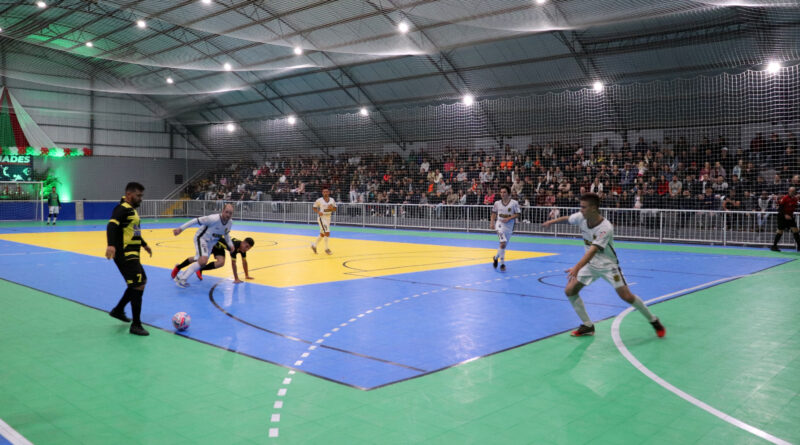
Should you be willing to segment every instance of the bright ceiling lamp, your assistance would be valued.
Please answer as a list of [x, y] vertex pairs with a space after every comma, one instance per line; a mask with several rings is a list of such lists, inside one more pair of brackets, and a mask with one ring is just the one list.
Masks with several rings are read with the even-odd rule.
[[147, 25], [145, 21], [140, 19], [138, 20], [137, 20], [136, 24], [138, 28], [142, 29], [146, 28]]
[[301, 55], [303, 54], [303, 50], [301, 47], [297, 46], [295, 46], [293, 50], [295, 55]]
[[410, 28], [408, 24], [404, 21], [402, 21], [398, 24], [398, 28], [399, 32], [404, 34], [408, 32]]
[[223, 67], [225, 71], [231, 71], [232, 69], [232, 65], [230, 63], [226, 62], [227, 63], [224, 63]]
[[47, 7], [47, 4], [43, 1], [37, 1], [36, 5], [40, 8], [42, 9]]
[[470, 94], [465, 94], [462, 99], [462, 103], [465, 105], [470, 106], [474, 103], [474, 96]]
[[173, 78], [169, 77], [166, 78], [166, 83], [171, 84], [175, 83], [174, 82]]
[[767, 71], [770, 73], [774, 74], [778, 72], [782, 67], [780, 63], [776, 61], [772, 61], [768, 63], [767, 67]]
[[368, 111], [366, 107], [362, 107], [359, 112], [361, 116], [366, 116], [368, 115]]
[[232, 132], [235, 131], [236, 126], [232, 123], [228, 123], [225, 128], [228, 132]]
[[295, 124], [297, 120], [295, 116], [289, 116], [288, 118], [288, 122], [290, 125], [294, 125]]
[[599, 92], [598, 93], [603, 91], [604, 87], [603, 83], [600, 81], [595, 81], [593, 84], [593, 88], [595, 92]]
[[211, 4], [212, 2], [212, 0], [202, 0], [202, 3], [207, 4]]
[[547, 3], [547, 0], [535, 0], [535, 3], [539, 5], [543, 5], [543, 4]]
[[87, 47], [92, 48], [93, 46], [93, 42], [89, 41], [88, 40], [85, 44]]

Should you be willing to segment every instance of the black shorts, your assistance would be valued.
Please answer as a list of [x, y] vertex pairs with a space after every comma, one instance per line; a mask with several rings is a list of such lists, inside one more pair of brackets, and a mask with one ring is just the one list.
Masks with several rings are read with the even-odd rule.
[[147, 277], [138, 257], [136, 258], [132, 258], [119, 260], [115, 258], [114, 261], [126, 282], [129, 287], [137, 287], [146, 284], [147, 281]]
[[783, 214], [779, 214], [777, 218], [777, 226], [778, 230], [788, 230], [792, 228], [798, 228], [797, 223], [794, 217], [789, 220], [787, 220]]
[[216, 244], [215, 244], [211, 251], [211, 255], [215, 257], [218, 256], [225, 256], [225, 252], [229, 251], [228, 250], [227, 247], [224, 247], [218, 243]]

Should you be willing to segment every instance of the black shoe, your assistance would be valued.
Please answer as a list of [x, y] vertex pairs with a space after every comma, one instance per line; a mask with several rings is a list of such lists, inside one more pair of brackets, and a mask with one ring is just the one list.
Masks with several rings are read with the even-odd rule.
[[493, 267], [496, 268], [498, 267], [498, 259], [495, 255], [495, 257], [493, 257]]
[[653, 327], [655, 330], [658, 337], [664, 337], [666, 333], [666, 331], [664, 327], [661, 323], [659, 319], [655, 319], [657, 320], [650, 322], [650, 323]]
[[504, 263], [500, 265], [500, 269], [501, 271], [505, 271], [506, 270], [506, 266]]
[[118, 310], [115, 308], [110, 311], [109, 314], [112, 317], [127, 323], [131, 321], [131, 319], [126, 316], [124, 310]]
[[771, 251], [780, 252], [780, 249], [776, 246], [774, 245], [770, 247], [770, 249]]
[[581, 324], [577, 330], [572, 331], [571, 335], [574, 336], [593, 336], [595, 332], [595, 328], [593, 324], [590, 328], [590, 326], [587, 326], [583, 324]]
[[149, 332], [143, 328], [141, 324], [132, 324], [130, 327], [129, 332], [132, 334], [142, 336], [148, 336]]

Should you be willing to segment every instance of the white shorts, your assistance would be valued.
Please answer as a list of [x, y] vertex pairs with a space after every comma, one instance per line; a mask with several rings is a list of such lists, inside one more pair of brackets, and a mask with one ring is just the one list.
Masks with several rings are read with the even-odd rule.
[[321, 233], [326, 233], [330, 232], [330, 221], [331, 221], [330, 217], [325, 218], [325, 217], [318, 216], [318, 224], [320, 228]]
[[618, 266], [599, 269], [586, 264], [577, 274], [577, 281], [586, 286], [587, 286], [599, 278], [603, 279], [613, 286], [616, 289], [628, 285], [621, 270]]
[[58, 206], [48, 206], [49, 210], [49, 214], [56, 215], [58, 215], [60, 207]]
[[508, 243], [513, 233], [513, 227], [510, 228], [502, 223], [498, 222], [495, 227], [498, 235], [499, 241], [502, 243]]
[[209, 257], [209, 254], [213, 247], [218, 241], [211, 242], [207, 240], [201, 238], [195, 237], [195, 243], [196, 254], [194, 258], [196, 262], [200, 257]]

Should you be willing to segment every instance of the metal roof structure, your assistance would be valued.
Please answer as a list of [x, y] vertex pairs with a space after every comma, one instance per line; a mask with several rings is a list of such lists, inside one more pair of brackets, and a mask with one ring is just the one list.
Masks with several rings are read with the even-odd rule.
[[590, 87], [593, 82], [629, 83], [761, 68], [771, 60], [794, 65], [800, 58], [800, 1], [778, 0], [421, 0], [61, 0], [31, 1], [0, 1], [0, 60], [2, 75], [44, 85], [128, 94], [159, 105], [166, 117], [186, 124], [273, 119], [290, 115], [354, 113], [365, 106], [391, 128], [387, 109], [411, 104], [452, 103], [468, 93], [480, 98], [520, 95]]

